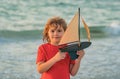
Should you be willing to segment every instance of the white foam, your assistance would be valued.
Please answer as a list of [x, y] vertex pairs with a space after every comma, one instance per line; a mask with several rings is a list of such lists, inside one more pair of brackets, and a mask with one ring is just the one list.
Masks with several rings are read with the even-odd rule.
[[111, 30], [111, 32], [116, 35], [118, 35], [120, 32], [120, 23], [116, 21], [117, 22], [113, 22], [110, 24]]
[[112, 22], [110, 25], [110, 27], [115, 28], [120, 28], [119, 26], [120, 26], [119, 22], [115, 21], [117, 22]]

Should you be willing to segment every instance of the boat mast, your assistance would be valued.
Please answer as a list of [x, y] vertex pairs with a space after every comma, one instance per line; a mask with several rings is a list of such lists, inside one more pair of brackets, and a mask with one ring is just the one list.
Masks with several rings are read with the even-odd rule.
[[78, 8], [78, 31], [79, 43], [79, 47], [80, 45], [80, 8]]

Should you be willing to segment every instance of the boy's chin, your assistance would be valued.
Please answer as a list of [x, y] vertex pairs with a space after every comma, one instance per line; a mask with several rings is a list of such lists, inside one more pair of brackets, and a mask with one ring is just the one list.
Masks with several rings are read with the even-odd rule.
[[57, 43], [61, 42], [59, 41], [59, 40], [55, 42]]

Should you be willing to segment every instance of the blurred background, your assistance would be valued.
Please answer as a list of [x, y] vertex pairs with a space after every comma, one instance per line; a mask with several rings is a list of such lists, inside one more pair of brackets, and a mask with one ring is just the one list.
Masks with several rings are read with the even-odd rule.
[[[59, 16], [65, 19], [68, 24], [78, 10], [79, 6], [80, 7], [82, 16], [88, 25], [90, 29], [91, 35], [91, 40], [92, 44], [89, 48], [85, 49], [86, 54], [85, 55], [81, 63], [81, 67], [79, 71], [75, 77], [71, 77], [71, 79], [120, 79], [120, 27], [120, 0], [0, 0], [0, 79], [39, 79], [41, 75], [36, 71], [36, 60], [37, 50], [38, 46], [42, 44], [43, 43], [42, 38], [42, 32], [45, 24], [48, 18], [50, 18], [54, 16]], [[83, 41], [87, 41], [87, 36], [82, 24], [81, 25], [81, 40]]]

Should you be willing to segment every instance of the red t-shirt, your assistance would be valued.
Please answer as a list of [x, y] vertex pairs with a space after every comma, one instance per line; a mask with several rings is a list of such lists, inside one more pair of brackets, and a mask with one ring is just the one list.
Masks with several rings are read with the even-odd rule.
[[[66, 57], [66, 58], [61, 60], [57, 62], [47, 71], [43, 73], [42, 72], [41, 79], [70, 79], [70, 77], [69, 68], [70, 64], [74, 64], [75, 63], [74, 60], [71, 60], [69, 55], [68, 54], [67, 52]], [[58, 46], [55, 46], [48, 43], [44, 44], [43, 43], [40, 47], [39, 45], [38, 52], [36, 62], [37, 63], [43, 61], [47, 61], [53, 57], [54, 55], [55, 57], [55, 55], [58, 51], [58, 49], [59, 51]]]

